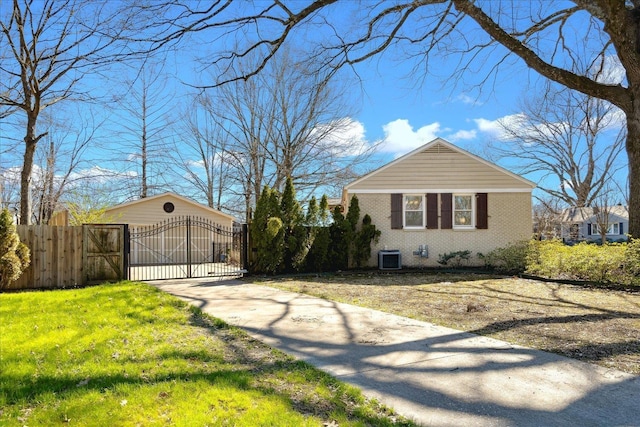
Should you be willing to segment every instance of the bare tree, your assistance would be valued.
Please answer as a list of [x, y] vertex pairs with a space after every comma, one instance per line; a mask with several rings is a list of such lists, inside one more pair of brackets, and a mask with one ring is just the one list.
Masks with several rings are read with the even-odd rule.
[[[617, 108], [608, 102], [565, 88], [558, 89], [548, 80], [537, 96], [526, 96], [522, 102], [522, 112], [500, 122], [505, 137], [490, 144], [494, 155], [514, 159], [521, 174], [539, 174], [544, 178], [538, 181], [538, 187], [550, 195], [557, 198], [569, 206], [581, 207], [590, 206], [603, 190], [614, 178], [621, 167], [620, 160], [626, 134], [624, 126], [620, 122]], [[549, 176], [555, 178], [550, 181], [543, 179]]]
[[[614, 193], [612, 186], [608, 185], [594, 200], [592, 204], [593, 208], [593, 216], [595, 219], [596, 223], [591, 225], [591, 227], [597, 227], [597, 230], [592, 230], [591, 234], [595, 234], [594, 231], [597, 231], [603, 244], [607, 242], [607, 234], [609, 234], [611, 228], [618, 226], [612, 222], [611, 216], [613, 212], [613, 208], [615, 205]], [[613, 234], [621, 234], [617, 228]]]
[[[208, 136], [216, 139], [214, 146], [220, 167], [229, 167], [232, 172], [224, 175], [229, 178], [227, 184], [220, 184], [218, 188], [225, 187], [232, 196], [244, 199], [244, 214], [256, 203], [264, 186], [282, 189], [288, 176], [293, 179], [297, 191], [304, 199], [320, 188], [333, 190], [356, 176], [358, 167], [366, 161], [373, 147], [354, 142], [350, 134], [352, 122], [349, 118], [350, 109], [343, 100], [345, 92], [338, 81], [313, 73], [295, 61], [290, 52], [284, 50], [258, 75], [246, 81], [237, 81], [215, 88], [205, 102], [198, 104], [208, 118], [210, 125], [227, 133]], [[201, 138], [203, 129], [192, 129], [191, 134]], [[201, 144], [197, 143], [202, 161]]]
[[147, 15], [139, 10], [135, 16], [126, 3], [98, 2], [79, 0], [12, 0], [10, 6], [4, 4], [0, 9], [0, 68], [3, 77], [0, 81], [0, 105], [3, 116], [18, 112], [24, 113], [23, 131], [24, 135], [24, 153], [21, 174], [20, 203], [20, 223], [27, 224], [31, 223], [32, 213], [31, 184], [35, 152], [38, 142], [47, 134], [38, 129], [39, 119], [42, 112], [63, 101], [87, 99], [89, 95], [80, 85], [87, 75], [92, 74], [114, 62], [134, 55], [132, 49], [125, 49], [126, 43], [133, 43], [127, 34], [137, 34], [144, 26]]
[[196, 188], [198, 194], [194, 194], [195, 198], [205, 196], [208, 206], [220, 210], [227, 210], [234, 213], [238, 213], [233, 203], [229, 203], [228, 195], [231, 188], [231, 156], [228, 151], [229, 141], [229, 134], [221, 125], [213, 104], [209, 96], [205, 93], [195, 97], [182, 120], [181, 138], [180, 145], [173, 150], [178, 169], [186, 173], [185, 178], [192, 188]]
[[20, 172], [17, 167], [5, 166], [0, 166], [0, 209], [9, 209], [13, 214], [17, 216], [19, 205], [19, 184]]
[[533, 206], [533, 216], [534, 232], [538, 239], [549, 239], [560, 238], [562, 234], [562, 212], [563, 210], [557, 198], [553, 197], [544, 197], [539, 199]]
[[[217, 83], [238, 79], [242, 80], [261, 72], [288, 40], [297, 39], [306, 45], [310, 57], [332, 70], [362, 62], [389, 49], [403, 49], [406, 56], [424, 76], [430, 65], [428, 61], [441, 55], [462, 54], [457, 76], [488, 68], [492, 71], [482, 82], [488, 82], [490, 75], [509, 65], [512, 58], [519, 58], [531, 69], [561, 85], [610, 102], [622, 110], [626, 118], [627, 137], [625, 145], [629, 161], [630, 193], [630, 234], [640, 237], [640, 52], [640, 0], [576, 0], [572, 2], [518, 1], [505, 2], [469, 0], [403, 0], [394, 2], [344, 3], [334, 7], [336, 0], [310, 0], [306, 2], [275, 0], [271, 2], [259, 2], [237, 8], [234, 13], [218, 15], [219, 3], [202, 9], [182, 7], [156, 23], [166, 29], [158, 45], [173, 41], [190, 32], [224, 30], [229, 38], [244, 39], [247, 44], [212, 60], [227, 69], [253, 51], [262, 57], [253, 68], [231, 77], [223, 76]], [[574, 72], [577, 60], [591, 65], [588, 70], [607, 68], [613, 60], [618, 61], [626, 73], [623, 82], [597, 81], [590, 75]], [[327, 31], [305, 31], [313, 26], [321, 27]]]
[[169, 76], [165, 74], [163, 64], [149, 58], [139, 61], [131, 61], [134, 76], [124, 81], [125, 94], [115, 96], [116, 119], [115, 130], [121, 142], [115, 147], [111, 144], [110, 149], [118, 156], [113, 162], [121, 162], [128, 166], [132, 165], [135, 171], [137, 194], [139, 198], [144, 198], [163, 187], [162, 176], [169, 167], [166, 154], [169, 149], [168, 137], [171, 127], [176, 122], [175, 114], [172, 110], [175, 106], [175, 98], [170, 84], [168, 85]]
[[38, 145], [34, 158], [34, 163], [37, 167], [34, 172], [35, 181], [32, 187], [32, 193], [34, 201], [34, 221], [38, 224], [48, 224], [54, 213], [60, 206], [60, 201], [67, 190], [71, 187], [80, 186], [87, 177], [78, 174], [79, 168], [86, 162], [84, 155], [94, 141], [95, 133], [101, 128], [101, 123], [96, 123], [93, 115], [82, 116], [82, 112], [76, 112], [74, 120], [63, 121], [63, 116], [58, 113], [55, 120], [46, 113], [44, 119], [46, 133], [42, 140], [46, 143]]
[[276, 119], [275, 104], [269, 101], [265, 91], [261, 91], [257, 80], [253, 79], [245, 82], [239, 82], [219, 88], [215, 101], [217, 105], [215, 116], [215, 120], [220, 128], [226, 131], [229, 143], [226, 157], [234, 172], [231, 176], [234, 182], [230, 184], [229, 190], [232, 195], [242, 198], [244, 210], [247, 214], [259, 197], [263, 185], [267, 183], [265, 179], [268, 155], [266, 141]]
[[114, 183], [111, 181], [106, 181], [89, 178], [81, 185], [74, 186], [64, 193], [63, 200], [69, 212], [69, 225], [78, 225], [94, 223], [111, 223], [119, 221], [117, 216], [107, 214], [106, 210], [118, 202], [119, 198], [118, 192], [114, 190]]

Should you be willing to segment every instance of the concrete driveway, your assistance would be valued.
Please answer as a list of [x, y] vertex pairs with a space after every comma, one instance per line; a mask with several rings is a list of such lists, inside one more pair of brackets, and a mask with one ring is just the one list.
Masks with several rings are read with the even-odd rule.
[[496, 340], [385, 313], [239, 281], [217, 281], [197, 279], [150, 282], [156, 286], [187, 301], [214, 316], [243, 329], [259, 340], [314, 365], [340, 379], [362, 389], [364, 393], [423, 425], [452, 426], [640, 426], [640, 377]]

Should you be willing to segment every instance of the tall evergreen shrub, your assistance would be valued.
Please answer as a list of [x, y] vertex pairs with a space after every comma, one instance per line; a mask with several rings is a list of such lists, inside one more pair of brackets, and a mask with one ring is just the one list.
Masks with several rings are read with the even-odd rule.
[[366, 264], [371, 255], [371, 244], [378, 242], [381, 232], [382, 231], [376, 229], [376, 226], [372, 224], [371, 217], [367, 214], [364, 215], [360, 229], [356, 231], [353, 248], [353, 262], [357, 268]]
[[355, 264], [356, 253], [357, 251], [356, 246], [358, 222], [360, 215], [359, 199], [354, 195], [350, 201], [348, 211], [345, 217], [346, 226], [346, 235], [343, 237], [346, 239], [348, 248], [348, 265], [351, 266]]
[[277, 191], [265, 186], [257, 203], [250, 229], [252, 246], [255, 250], [253, 261], [253, 270], [258, 273], [265, 273], [272, 274], [277, 272], [282, 264], [284, 256], [284, 227], [281, 215], [280, 198]]
[[329, 217], [328, 199], [324, 194], [319, 204], [316, 208], [314, 197], [310, 202], [307, 214], [307, 225], [310, 230], [310, 246], [306, 261], [306, 270], [309, 271], [321, 272], [330, 269], [329, 260], [329, 250], [331, 241], [328, 221]]
[[296, 198], [295, 191], [292, 179], [289, 176], [286, 181], [285, 188], [281, 200], [281, 216], [284, 235], [283, 246], [283, 261], [282, 270], [289, 272], [298, 270], [302, 267], [306, 254], [305, 245], [307, 237], [307, 231], [303, 224], [304, 220], [301, 208]]
[[343, 270], [348, 268], [349, 256], [349, 241], [351, 225], [344, 216], [340, 206], [336, 206], [333, 211], [332, 216], [333, 221], [329, 229], [330, 239], [330, 247], [328, 259], [328, 269], [333, 271], [338, 270]]

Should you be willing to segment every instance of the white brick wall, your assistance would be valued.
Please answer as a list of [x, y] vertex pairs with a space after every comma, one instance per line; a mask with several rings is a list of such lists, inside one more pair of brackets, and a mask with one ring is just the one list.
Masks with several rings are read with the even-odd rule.
[[[432, 229], [410, 230], [392, 230], [390, 215], [390, 194], [357, 194], [361, 215], [370, 214], [373, 223], [381, 232], [379, 244], [372, 246], [372, 256], [369, 261], [369, 266], [377, 266], [378, 251], [382, 249], [400, 249], [403, 267], [417, 267], [440, 266], [437, 262], [439, 255], [454, 251], [471, 250], [472, 256], [469, 265], [483, 265], [482, 261], [476, 257], [478, 252], [486, 254], [491, 250], [516, 241], [530, 239], [532, 234], [531, 195], [528, 191], [518, 193], [488, 193], [488, 230], [450, 230]], [[429, 258], [413, 255], [413, 251], [417, 251], [419, 245], [428, 245]]]

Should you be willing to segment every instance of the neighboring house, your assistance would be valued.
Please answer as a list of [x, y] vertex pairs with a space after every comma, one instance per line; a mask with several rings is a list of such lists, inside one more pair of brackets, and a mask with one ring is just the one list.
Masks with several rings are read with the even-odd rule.
[[[197, 255], [191, 255], [194, 262], [221, 260], [221, 255], [226, 254], [231, 246], [231, 238], [229, 234], [233, 231], [234, 217], [174, 193], [169, 192], [114, 206], [106, 210], [105, 217], [109, 218], [110, 222], [128, 224], [131, 238], [130, 259], [131, 264], [155, 264], [187, 262], [187, 249], [196, 251]], [[191, 225], [187, 226], [186, 217]]]
[[399, 252], [402, 265], [407, 267], [438, 266], [438, 255], [468, 250], [473, 254], [468, 265], [482, 265], [482, 260], [477, 257], [477, 252], [485, 254], [494, 249], [518, 241], [529, 239], [532, 235], [532, 210], [531, 193], [536, 184], [465, 151], [442, 139], [438, 138], [347, 185], [343, 192], [343, 203], [347, 208], [354, 194], [358, 197], [361, 214], [370, 214], [373, 223], [381, 232], [380, 240], [373, 249], [369, 265], [379, 265], [381, 250], [383, 264], [387, 253]]
[[600, 226], [607, 226], [606, 237], [607, 241], [622, 241], [627, 240], [627, 235], [629, 224], [629, 216], [628, 207], [620, 205], [616, 205], [600, 209], [589, 207], [576, 208], [576, 207], [565, 209], [561, 214], [561, 232], [562, 238], [566, 241], [601, 241]]

